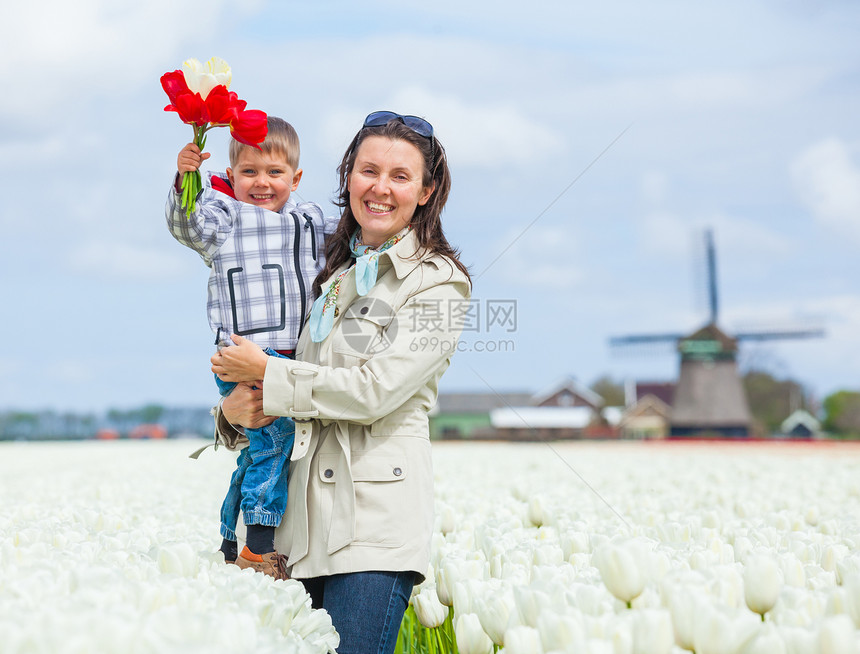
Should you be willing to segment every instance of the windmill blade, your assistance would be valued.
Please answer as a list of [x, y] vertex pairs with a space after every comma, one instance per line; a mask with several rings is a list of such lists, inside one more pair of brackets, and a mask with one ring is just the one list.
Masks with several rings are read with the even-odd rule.
[[660, 356], [672, 353], [682, 334], [642, 334], [613, 337], [609, 339], [610, 350], [613, 357], [629, 357]]
[[609, 341], [610, 346], [614, 347], [634, 345], [641, 345], [665, 343], [672, 342], [676, 342], [683, 337], [681, 334], [654, 334], [650, 335], [629, 335], [625, 336], [611, 337]]
[[708, 228], [705, 232], [705, 239], [707, 263], [708, 286], [709, 308], [710, 317], [709, 324], [716, 324], [718, 316], [718, 298], [716, 274], [716, 257], [712, 230]]
[[820, 328], [797, 328], [793, 329], [779, 329], [756, 332], [745, 332], [737, 333], [734, 337], [739, 341], [759, 341], [782, 340], [795, 339], [816, 338], [825, 336], [825, 331]]

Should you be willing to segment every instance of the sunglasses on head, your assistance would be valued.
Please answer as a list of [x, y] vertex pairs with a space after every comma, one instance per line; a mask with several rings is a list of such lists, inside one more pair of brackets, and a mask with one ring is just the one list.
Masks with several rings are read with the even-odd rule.
[[377, 111], [368, 115], [364, 122], [363, 127], [372, 127], [383, 126], [392, 120], [398, 120], [419, 135], [432, 140], [434, 134], [432, 125], [422, 118], [410, 115], [401, 115], [394, 112], [386, 111]]
[[[422, 118], [411, 115], [403, 115], [388, 111], [377, 111], [367, 115], [362, 128], [383, 126], [392, 120], [398, 120], [414, 132], [430, 141], [430, 156], [431, 162], [435, 162], [435, 146], [433, 134], [433, 128], [431, 124]], [[431, 174], [435, 163], [430, 164]]]

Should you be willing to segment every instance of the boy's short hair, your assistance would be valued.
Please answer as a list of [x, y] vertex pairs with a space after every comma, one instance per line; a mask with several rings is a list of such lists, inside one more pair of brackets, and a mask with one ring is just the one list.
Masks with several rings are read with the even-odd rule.
[[[266, 138], [260, 145], [260, 149], [267, 154], [277, 153], [284, 156], [288, 165], [295, 171], [299, 168], [300, 147], [299, 140], [296, 130], [286, 121], [277, 117], [269, 115], [267, 119], [268, 131]], [[238, 159], [243, 148], [250, 147], [232, 138], [229, 147], [229, 159], [232, 168]]]

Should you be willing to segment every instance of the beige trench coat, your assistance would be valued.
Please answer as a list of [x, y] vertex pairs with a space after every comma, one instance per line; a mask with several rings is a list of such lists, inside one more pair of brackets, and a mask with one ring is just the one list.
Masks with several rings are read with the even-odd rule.
[[470, 296], [470, 281], [445, 257], [416, 252], [417, 240], [411, 231], [402, 241], [380, 255], [378, 281], [366, 296], [357, 296], [353, 273], [346, 277], [339, 292], [333, 330], [320, 344], [311, 342], [306, 324], [297, 346], [297, 361], [269, 358], [263, 384], [264, 412], [268, 415], [289, 416], [297, 420], [294, 449], [291, 457], [287, 511], [276, 533], [276, 550], [289, 556], [292, 577], [299, 578], [371, 570], [427, 572], [433, 520], [433, 478], [427, 414], [436, 401], [438, 383], [455, 349]]

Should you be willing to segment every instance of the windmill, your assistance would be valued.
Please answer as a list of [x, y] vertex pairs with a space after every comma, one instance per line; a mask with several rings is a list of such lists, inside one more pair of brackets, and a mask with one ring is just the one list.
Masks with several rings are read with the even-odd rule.
[[808, 338], [823, 336], [823, 329], [790, 328], [764, 331], [740, 332], [731, 337], [718, 326], [718, 299], [716, 275], [716, 254], [711, 230], [705, 230], [705, 247], [709, 316], [706, 324], [691, 334], [650, 334], [619, 336], [610, 338], [610, 346], [614, 348], [667, 343], [675, 343], [680, 356], [679, 375], [673, 399], [669, 435], [681, 437], [705, 433], [712, 433], [730, 437], [745, 437], [749, 435], [751, 415], [737, 365], [738, 343], [742, 341], [765, 341]]

